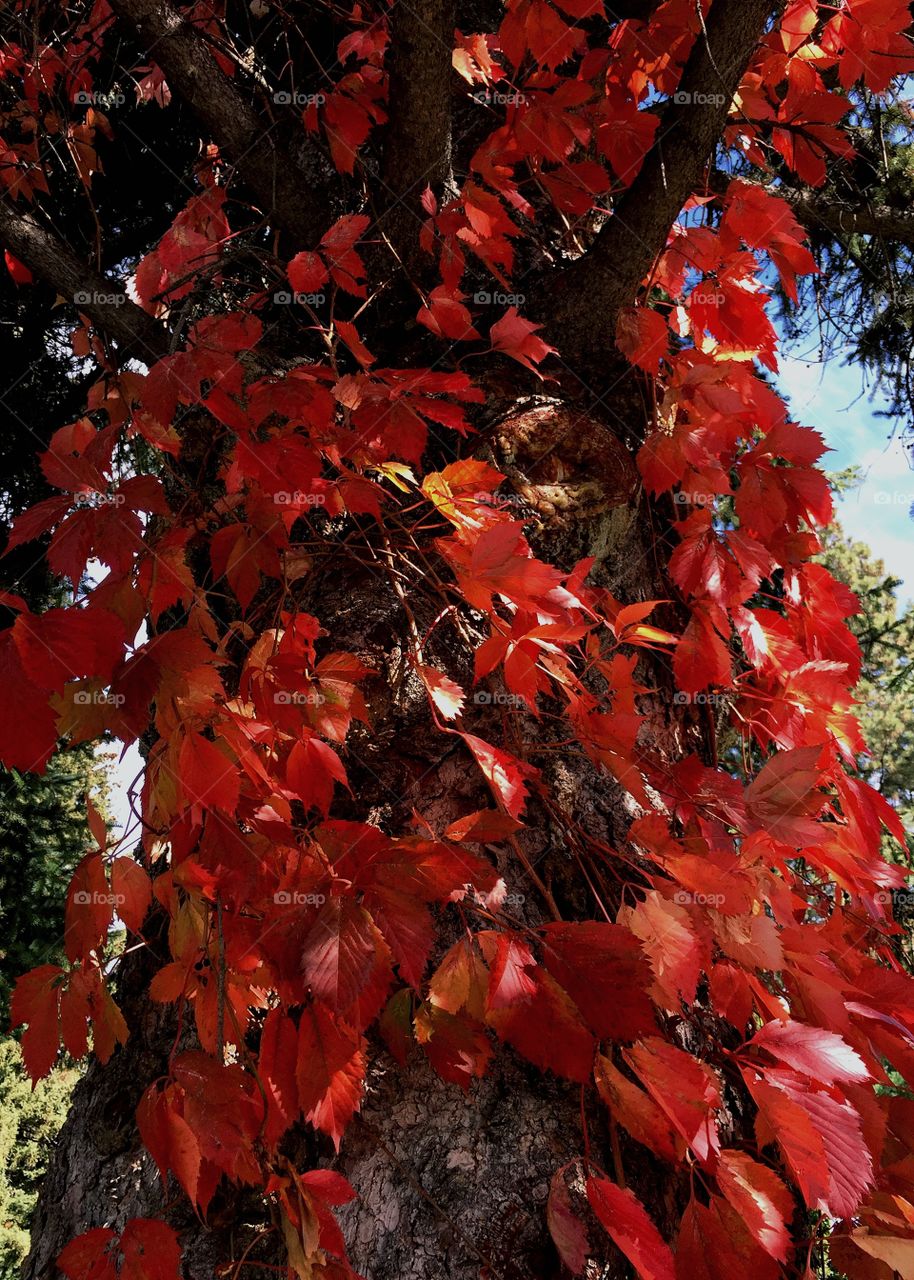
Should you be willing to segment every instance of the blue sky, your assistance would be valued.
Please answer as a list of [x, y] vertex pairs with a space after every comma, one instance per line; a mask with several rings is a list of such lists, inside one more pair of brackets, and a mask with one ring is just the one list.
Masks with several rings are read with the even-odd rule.
[[885, 405], [881, 397], [870, 398], [858, 368], [841, 364], [838, 357], [820, 364], [814, 349], [809, 355], [800, 347], [791, 354], [781, 353], [779, 387], [789, 399], [793, 419], [820, 431], [833, 452], [823, 458], [824, 467], [833, 472], [854, 464], [862, 470], [863, 482], [859, 489], [844, 496], [838, 506], [839, 519], [848, 534], [868, 545], [884, 563], [886, 571], [905, 580], [897, 595], [904, 603], [914, 599], [914, 525], [908, 512], [914, 502], [914, 474], [901, 441], [900, 423], [892, 433], [892, 420], [874, 416]]

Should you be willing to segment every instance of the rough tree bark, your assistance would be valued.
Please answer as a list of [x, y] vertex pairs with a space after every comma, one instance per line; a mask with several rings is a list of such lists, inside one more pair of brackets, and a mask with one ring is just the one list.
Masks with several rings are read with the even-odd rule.
[[[550, 1179], [558, 1167], [581, 1156], [581, 1087], [546, 1077], [508, 1048], [468, 1095], [439, 1078], [419, 1054], [402, 1070], [375, 1039], [366, 1098], [336, 1158], [329, 1143], [298, 1132], [291, 1141], [345, 1173], [360, 1195], [341, 1215], [354, 1267], [371, 1280], [496, 1280], [559, 1280], [562, 1272], [547, 1232], [545, 1208]], [[129, 1217], [162, 1213], [181, 1232], [186, 1280], [211, 1280], [228, 1258], [237, 1261], [251, 1245], [250, 1261], [281, 1263], [274, 1236], [257, 1237], [265, 1226], [255, 1201], [241, 1193], [222, 1191], [204, 1227], [194, 1219], [175, 1184], [166, 1202], [155, 1168], [139, 1142], [133, 1114], [144, 1087], [163, 1072], [177, 1031], [171, 1018], [148, 999], [148, 982], [158, 948], [155, 941], [123, 962], [117, 990], [132, 1035], [104, 1069], [94, 1061], [78, 1088], [40, 1200], [24, 1280], [53, 1280], [55, 1255], [75, 1235], [101, 1220], [120, 1227]], [[351, 742], [352, 817], [401, 830], [415, 804], [436, 827], [486, 803], [486, 793], [463, 747], [449, 748], [428, 722], [423, 688], [405, 664], [406, 619], [396, 594], [383, 575], [330, 558], [299, 601], [304, 610], [316, 609], [339, 645], [371, 663], [378, 673], [369, 698], [373, 727]], [[531, 506], [524, 511], [539, 524], [537, 551], [567, 568], [583, 553], [599, 556], [594, 579], [627, 601], [656, 597], [662, 585], [656, 565], [656, 537], [639, 497], [625, 494], [631, 482], [619, 453], [614, 478], [582, 507], [572, 479], [564, 487], [571, 497], [569, 511], [555, 510], [563, 485], [524, 483], [527, 499], [541, 502], [546, 518]], [[633, 814], [625, 792], [583, 759], [565, 760], [545, 770], [555, 794], [589, 835], [618, 848]], [[521, 850], [568, 920], [584, 913], [586, 897], [560, 822], [535, 801]], [[646, 701], [650, 748], [673, 759], [697, 728], [686, 723], [685, 708], [673, 705], [669, 674], [659, 665], [643, 675], [658, 692]], [[682, 1206], [682, 1191], [638, 1146], [623, 1140], [620, 1166], [661, 1224]], [[538, 427], [578, 447], [582, 433], [607, 431], [592, 415], [546, 400]], [[510, 890], [524, 900], [512, 909], [530, 926], [549, 920], [547, 903], [524, 868], [511, 857], [500, 865]], [[590, 1100], [585, 1107], [595, 1159], [612, 1168], [615, 1157], [605, 1117]], [[530, 418], [528, 402], [493, 425], [490, 437], [497, 460], [508, 466], [505, 425]], [[473, 649], [452, 643], [431, 656], [470, 676]], [[628, 1264], [609, 1246], [604, 1266], [590, 1280], [622, 1280]], [[630, 417], [641, 399], [627, 381], [612, 410]], [[533, 742], [541, 731], [533, 718], [517, 713], [517, 732]], [[415, 615], [420, 631], [433, 620], [417, 602]]]
[[[630, 301], [720, 134], [732, 93], [775, 5], [757, 0], [718, 0], [685, 75], [696, 89], [721, 88], [720, 104], [672, 115], [640, 178], [588, 253], [562, 275], [540, 280], [534, 317], [548, 322], [572, 365], [566, 388], [539, 400], [506, 386], [497, 361], [487, 375], [493, 393], [480, 422], [480, 448], [502, 465], [534, 530], [537, 555], [568, 570], [582, 554], [597, 557], [596, 578], [625, 602], [666, 596], [657, 546], [663, 535], [633, 480], [631, 453], [648, 426], [648, 391], [607, 357], [619, 308]], [[579, 1087], [546, 1078], [507, 1049], [468, 1097], [442, 1081], [417, 1057], [402, 1071], [375, 1042], [367, 1094], [339, 1155], [301, 1131], [289, 1139], [341, 1169], [360, 1195], [342, 1214], [354, 1266], [372, 1280], [548, 1280], [561, 1274], [543, 1214], [549, 1181], [556, 1168], [580, 1155], [583, 1106], [595, 1154], [636, 1190], [662, 1228], [679, 1203], [683, 1188], [663, 1179], [643, 1149], [614, 1139]], [[106, 1067], [91, 1062], [57, 1146], [37, 1214], [24, 1280], [54, 1280], [54, 1258], [67, 1241], [90, 1226], [164, 1213], [181, 1232], [186, 1280], [253, 1274], [238, 1263], [282, 1264], [276, 1235], [244, 1192], [220, 1190], [205, 1224], [196, 1220], [173, 1184], [166, 1196], [137, 1135], [134, 1113], [141, 1091], [162, 1073], [176, 1035], [190, 1037], [147, 994], [149, 969], [165, 941], [153, 941], [121, 962], [117, 987], [131, 1038]], [[422, 691], [405, 661], [407, 616], [387, 576], [330, 554], [305, 582], [298, 605], [317, 614], [339, 648], [355, 652], [378, 672], [369, 695], [372, 729], [350, 740], [351, 817], [401, 831], [420, 797], [424, 814], [444, 823], [486, 802], [482, 787], [461, 746], [450, 748], [428, 723]], [[147, 0], [112, 0], [112, 10], [151, 46], [169, 81], [225, 152], [259, 205], [303, 249], [327, 226], [322, 202], [251, 106], [224, 76], [193, 30], [166, 5]], [[411, 39], [403, 39], [392, 67], [390, 144], [378, 206], [417, 196], [423, 182], [446, 183], [451, 163], [447, 94], [428, 100], [443, 73], [440, 46], [454, 26], [478, 31], [444, 0], [424, 3]], [[584, 910], [582, 886], [558, 816], [535, 801], [520, 849], [533, 874], [513, 858], [501, 867], [511, 891], [524, 896], [516, 911], [531, 925], [547, 919], [552, 900], [567, 919]], [[581, 758], [557, 758], [544, 766], [556, 796], [590, 836], [618, 848], [632, 813], [622, 790]], [[20, 212], [3, 205], [0, 238], [46, 279], [102, 293], [101, 283]], [[672, 706], [670, 679], [660, 664], [645, 672], [648, 745], [663, 759], [701, 746], [702, 728], [688, 708]], [[130, 305], [91, 311], [91, 319], [129, 354], [164, 350], [161, 329]], [[452, 632], [442, 667], [471, 674], [472, 647]], [[607, 1242], [605, 1258], [590, 1280], [616, 1280], [628, 1267]], [[539, 723], [515, 710], [515, 732], [536, 743]], [[618, 5], [618, 17], [646, 15], [651, 4]], [[413, 606], [420, 633], [433, 619], [418, 598]], [[412, 213], [393, 222], [398, 249], [406, 236]], [[394, 24], [414, 21], [396, 5]]]

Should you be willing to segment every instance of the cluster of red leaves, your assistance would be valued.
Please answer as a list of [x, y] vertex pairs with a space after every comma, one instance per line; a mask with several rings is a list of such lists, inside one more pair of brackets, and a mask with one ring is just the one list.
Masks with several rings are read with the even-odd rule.
[[[10, 767], [43, 769], [59, 738], [84, 742], [109, 729], [126, 743], [155, 727], [142, 799], [147, 862], [168, 850], [156, 876], [101, 846], [82, 861], [68, 890], [66, 968], [46, 965], [20, 979], [12, 1009], [32, 1077], [48, 1073], [59, 1048], [106, 1059], [127, 1030], [107, 987], [105, 948], [113, 912], [139, 933], [152, 895], [169, 918], [169, 960], [153, 979], [151, 997], [193, 1013], [200, 1049], [179, 1053], [139, 1102], [137, 1125], [163, 1180], [171, 1174], [204, 1215], [221, 1177], [257, 1186], [278, 1205], [291, 1267], [299, 1276], [352, 1276], [332, 1209], [354, 1193], [337, 1173], [294, 1170], [278, 1151], [283, 1134], [302, 1118], [339, 1144], [363, 1093], [367, 1030], [376, 1020], [395, 1058], [421, 1052], [443, 1079], [467, 1091], [501, 1041], [557, 1077], [595, 1085], [612, 1119], [660, 1160], [693, 1169], [695, 1191], [674, 1241], [666, 1242], [634, 1195], [588, 1164], [585, 1190], [595, 1217], [646, 1280], [778, 1275], [792, 1254], [796, 1199], [845, 1223], [836, 1236], [843, 1263], [868, 1280], [910, 1267], [914, 1241], [914, 1103], [872, 1091], [891, 1065], [914, 1086], [914, 983], [893, 961], [888, 892], [903, 876], [879, 854], [883, 828], [904, 840], [895, 812], [852, 774], [863, 744], [851, 707], [860, 654], [845, 621], [857, 601], [811, 558], [831, 508], [818, 433], [795, 424], [754, 363], [777, 367], [763, 274], [772, 263], [788, 293], [815, 266], [787, 203], [761, 186], [734, 180], [709, 219], [705, 196], [675, 229], [617, 337], [629, 360], [658, 379], [658, 418], [637, 459], [647, 489], [675, 494], [679, 540], [668, 569], [691, 618], [676, 637], [648, 622], [655, 601], [624, 605], [588, 582], [588, 561], [566, 573], [538, 559], [497, 492], [504, 476], [471, 457], [417, 479], [430, 427], [466, 434], [465, 406], [482, 398], [465, 373], [377, 367], [345, 305], [365, 296], [365, 215], [346, 215], [286, 266], [296, 292], [333, 289], [327, 360], [250, 380], [241, 361], [262, 342], [262, 295], [195, 323], [181, 347], [142, 373], [107, 370], [90, 395], [89, 416], [58, 431], [41, 462], [59, 493], [17, 520], [11, 545], [50, 534], [49, 563], [78, 589], [91, 559], [109, 571], [85, 597], [36, 617], [15, 597], [16, 623], [0, 636], [0, 756]], [[615, 917], [526, 928], [513, 921], [485, 846], [518, 841], [530, 797], [549, 798], [518, 731], [492, 742], [473, 732], [465, 688], [416, 649], [410, 656], [440, 733], [458, 738], [491, 790], [493, 805], [436, 831], [421, 815], [401, 834], [333, 817], [352, 721], [367, 721], [364, 661], [334, 648], [317, 618], [290, 608], [265, 622], [256, 605], [265, 581], [288, 591], [310, 568], [294, 529], [321, 537], [314, 510], [387, 524], [436, 521], [444, 601], [478, 610], [490, 633], [475, 654], [475, 679], [497, 678], [536, 717], [548, 697], [568, 738], [642, 806], [630, 830], [632, 881]], [[607, 47], [590, 47], [586, 19], [604, 13], [600, 0], [510, 0], [498, 32], [455, 36], [454, 65], [470, 86], [509, 86], [499, 124], [478, 148], [459, 194], [441, 206], [427, 192], [422, 242], [442, 272], [417, 319], [444, 343], [484, 343], [535, 370], [552, 350], [513, 306], [481, 337], [462, 286], [470, 264], [509, 286], [516, 238], [530, 230], [534, 188], [563, 215], [579, 215], [636, 175], [659, 123], [649, 104], [674, 92], [701, 20], [693, 0], [665, 0], [648, 21], [619, 23]], [[879, 90], [910, 64], [907, 5], [887, 0], [850, 0], [832, 16], [814, 0], [794, 0], [762, 44], [738, 94], [726, 140], [764, 169], [773, 148], [804, 182], [821, 183], [827, 157], [849, 154], [839, 83]], [[671, 651], [681, 694], [727, 693], [744, 740], [768, 758], [753, 778], [688, 757], [662, 762], [641, 744], [637, 650]], [[386, 24], [357, 13], [339, 52], [345, 75], [304, 117], [346, 174], [384, 113]], [[146, 310], [164, 312], [219, 262], [228, 227], [215, 168], [135, 275]], [[112, 465], [117, 440], [138, 434], [166, 459], [181, 447], [175, 417], [196, 406], [226, 430], [219, 500], [209, 509], [166, 497], [153, 476], [118, 477]], [[132, 1219], [120, 1234], [95, 1228], [65, 1248], [58, 1265], [73, 1280], [174, 1279], [180, 1264], [174, 1234], [162, 1224]], [[46, 92], [91, 86], [91, 42], [77, 31], [65, 52], [5, 50], [1, 70], [36, 114]], [[550, 1195], [549, 1222], [564, 1262], [580, 1274], [591, 1246], [560, 1170]], [[14, 197], [46, 189], [22, 115], [0, 172]], [[757, 1107], [754, 1145], [730, 1143], [721, 1103], [727, 1074], [740, 1078]], [[736, 1029], [735, 1049], [716, 1042], [698, 1058], [672, 1030], [698, 1008]], [[187, 564], [188, 549], [208, 550], [213, 586], [232, 596], [243, 621], [226, 631]], [[437, 906], [462, 912], [466, 930], [429, 974]], [[247, 646], [239, 680], [227, 689], [222, 673], [240, 636]], [[233, 1053], [256, 1025], [260, 1049]], [[143, 95], [166, 98], [152, 71]], [[103, 357], [83, 331], [77, 350]], [[156, 627], [177, 606], [182, 625]]]

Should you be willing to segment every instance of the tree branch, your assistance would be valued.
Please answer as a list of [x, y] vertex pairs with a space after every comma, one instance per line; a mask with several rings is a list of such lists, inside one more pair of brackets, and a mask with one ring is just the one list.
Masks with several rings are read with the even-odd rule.
[[135, 358], [150, 364], [169, 353], [168, 334], [164, 327], [129, 298], [120, 283], [102, 275], [75, 255], [67, 245], [39, 223], [30, 212], [16, 210], [5, 201], [0, 201], [0, 239], [14, 256], [92, 320], [97, 329], [117, 342], [119, 359]]
[[134, 28], [143, 47], [164, 73], [171, 88], [181, 95], [266, 211], [274, 215], [276, 224], [302, 248], [313, 245], [328, 225], [326, 201], [289, 152], [271, 133], [271, 126], [261, 118], [221, 70], [207, 45], [190, 23], [163, 0], [110, 0], [112, 11]]
[[864, 235], [892, 241], [914, 247], [914, 212], [894, 206], [861, 201], [850, 203], [833, 192], [807, 189], [798, 190], [787, 185], [761, 182], [741, 174], [735, 175], [718, 170], [709, 177], [709, 188], [721, 197], [725, 196], [732, 181], [738, 177], [740, 181], [760, 186], [770, 194], [786, 201], [799, 222], [810, 233], [826, 233], [833, 236]]
[[877, 204], [849, 205], [822, 193], [798, 192], [782, 186], [775, 186], [767, 189], [788, 202], [797, 218], [809, 232], [824, 231], [834, 235], [864, 235], [893, 241], [914, 247], [914, 212]]
[[638, 175], [621, 199], [590, 249], [570, 266], [548, 279], [539, 303], [549, 336], [569, 363], [585, 365], [614, 344], [619, 311], [634, 300], [640, 284], [666, 243], [670, 228], [697, 184], [722, 135], [732, 99], [773, 13], [779, 9], [784, 0], [714, 0], [705, 29], [696, 41], [683, 72], [680, 87], [666, 113], [661, 130]]
[[383, 225], [401, 257], [408, 261], [415, 255], [421, 216], [418, 199], [428, 184], [439, 194], [451, 173], [451, 87], [455, 16], [453, 0], [396, 0], [391, 13], [391, 36], [389, 62], [389, 122], [385, 132], [382, 177], [389, 211]]

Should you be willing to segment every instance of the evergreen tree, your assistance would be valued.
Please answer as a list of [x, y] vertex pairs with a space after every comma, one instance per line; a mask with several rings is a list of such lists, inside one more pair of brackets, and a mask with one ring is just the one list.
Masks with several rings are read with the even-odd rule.
[[28, 1225], [47, 1163], [48, 1153], [66, 1116], [72, 1089], [78, 1075], [75, 1067], [58, 1069], [33, 1089], [22, 1067], [17, 1043], [12, 1038], [2, 1037], [0, 1041], [0, 1280], [15, 1280], [28, 1249]]

